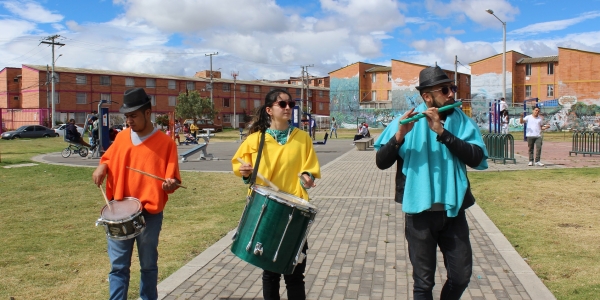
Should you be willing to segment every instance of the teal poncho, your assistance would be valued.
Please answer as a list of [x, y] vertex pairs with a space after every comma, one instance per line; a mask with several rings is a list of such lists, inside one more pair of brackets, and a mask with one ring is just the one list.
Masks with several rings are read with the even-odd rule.
[[[434, 203], [444, 204], [448, 217], [455, 217], [461, 208], [468, 185], [466, 173], [466, 165], [450, 152], [446, 146], [436, 140], [437, 134], [430, 129], [426, 117], [417, 121], [411, 131], [405, 136], [405, 140], [398, 153], [404, 161], [402, 172], [406, 177], [402, 208], [405, 213], [414, 214], [430, 209]], [[444, 127], [449, 132], [464, 141], [478, 146], [483, 150], [484, 156], [480, 164], [475, 168], [480, 170], [487, 169], [487, 151], [478, 127], [474, 121], [467, 116], [459, 108], [454, 108], [454, 112], [447, 116]], [[398, 130], [400, 116], [388, 125], [377, 140], [374, 145], [377, 150], [394, 136]], [[426, 105], [422, 103], [414, 111], [421, 112], [427, 109]]]

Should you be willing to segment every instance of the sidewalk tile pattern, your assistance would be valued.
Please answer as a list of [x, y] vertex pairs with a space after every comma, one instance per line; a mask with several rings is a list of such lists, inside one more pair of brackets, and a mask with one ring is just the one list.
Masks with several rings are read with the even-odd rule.
[[[317, 181], [318, 186], [311, 191], [311, 202], [319, 208], [317, 220], [310, 233], [306, 280], [307, 299], [412, 299], [412, 268], [408, 258], [407, 245], [404, 236], [404, 221], [401, 205], [394, 202], [393, 195], [396, 166], [384, 171], [377, 169], [374, 162], [375, 151], [364, 152], [350, 151], [324, 168], [322, 180]], [[262, 299], [261, 270], [239, 259], [227, 248], [218, 254], [206, 265], [168, 294], [164, 299]], [[473, 273], [469, 286], [461, 299], [531, 299], [524, 288], [472, 214], [467, 213], [470, 228], [474, 262]], [[438, 298], [446, 275], [442, 257], [438, 250], [438, 265], [433, 298]], [[284, 281], [280, 290], [283, 299], [287, 299]]]

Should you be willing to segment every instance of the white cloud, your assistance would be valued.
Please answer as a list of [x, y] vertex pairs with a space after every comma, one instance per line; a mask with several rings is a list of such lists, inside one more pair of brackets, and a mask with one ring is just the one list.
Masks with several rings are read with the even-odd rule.
[[38, 23], [52, 23], [59, 22], [63, 19], [62, 15], [53, 13], [43, 7], [39, 4], [35, 2], [25, 0], [27, 1], [4, 1], [0, 2], [7, 10], [21, 18], [32, 21]]
[[493, 16], [489, 15], [486, 11], [488, 9], [492, 9], [495, 15], [503, 21], [508, 22], [512, 21], [519, 12], [518, 8], [513, 6], [506, 0], [452, 0], [446, 4], [445, 2], [436, 0], [426, 0], [425, 5], [428, 11], [440, 17], [448, 17], [457, 18], [465, 16], [474, 22], [489, 27], [500, 27], [503, 25]]
[[366, 33], [379, 30], [388, 31], [405, 24], [404, 15], [399, 11], [407, 9], [405, 4], [392, 0], [320, 0], [323, 11], [332, 13], [332, 17], [337, 20], [337, 25], [348, 27], [359, 33]]
[[137, 0], [116, 0], [116, 4], [121, 4], [125, 7], [127, 18], [134, 20], [142, 20], [163, 31], [193, 34], [204, 31], [215, 30], [234, 30], [238, 32], [247, 33], [255, 31], [279, 31], [287, 29], [289, 20], [282, 9], [272, 0], [223, 0], [215, 1], [209, 0], [189, 1]]
[[553, 21], [545, 22], [538, 23], [529, 25], [519, 29], [509, 32], [509, 34], [521, 35], [530, 34], [545, 33], [553, 31], [562, 30], [571, 26], [582, 22], [586, 20], [600, 17], [600, 11], [596, 11], [592, 12], [585, 13], [578, 17], [569, 19]]

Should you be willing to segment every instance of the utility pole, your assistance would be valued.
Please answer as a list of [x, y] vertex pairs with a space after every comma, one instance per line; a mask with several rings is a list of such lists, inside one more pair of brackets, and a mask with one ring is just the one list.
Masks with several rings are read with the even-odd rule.
[[238, 72], [232, 72], [231, 75], [233, 76], [234, 80], [234, 89], [233, 94], [234, 98], [233, 105], [234, 103], [233, 116], [234, 120], [232, 125], [233, 129], [236, 129], [237, 120], [236, 109], [236, 79], [239, 74]]
[[55, 65], [55, 58], [54, 60], [55, 52], [55, 45], [61, 46], [61, 47], [65, 45], [66, 44], [56, 42], [54, 41], [60, 37], [60, 35], [54, 35], [48, 37], [43, 41], [40, 42], [42, 43], [52, 45], [52, 72], [51, 81], [52, 79], [51, 86], [51, 99], [52, 103], [51, 107], [52, 107], [50, 128], [51, 128], [55, 125], [56, 121], [55, 110], [55, 71], [54, 73]]
[[455, 55], [455, 62], [454, 79], [454, 85], [458, 87], [458, 80], [457, 67], [458, 61], [457, 59], [457, 55]]
[[[300, 109], [301, 113], [304, 113], [304, 108], [303, 104], [304, 100], [303, 101], [304, 85], [304, 66], [301, 66], [302, 69], [301, 74], [301, 83], [302, 83], [301, 87], [300, 104]], [[302, 119], [302, 116], [301, 117]]]
[[[306, 71], [306, 80], [309, 80], [308, 67], [314, 67], [314, 64], [310, 64], [312, 65], [307, 65], [302, 67], [303, 71], [302, 72], [302, 90], [303, 92], [305, 83], [304, 74]], [[307, 112], [311, 113], [310, 112], [310, 109], [308, 105], [308, 95], [309, 85], [307, 81], [306, 86], [307, 91], [306, 94], [306, 100]], [[304, 100], [303, 97], [303, 93], [302, 91], [301, 93], [301, 102], [305, 101]]]
[[210, 56], [210, 96], [211, 104], [213, 104], [213, 78], [212, 61], [212, 56], [214, 55], [218, 55], [218, 52], [214, 52], [216, 53], [205, 54], [205, 56]]

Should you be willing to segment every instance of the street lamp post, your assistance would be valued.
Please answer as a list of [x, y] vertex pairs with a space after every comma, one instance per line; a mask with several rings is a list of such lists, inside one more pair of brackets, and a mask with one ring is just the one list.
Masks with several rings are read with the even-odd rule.
[[[502, 23], [503, 27], [503, 55], [502, 66], [503, 78], [502, 83], [503, 93], [503, 97], [506, 101], [507, 100], [506, 95], [506, 22], [503, 21], [494, 14], [493, 10], [489, 9], [485, 10], [487, 12], [495, 17]], [[512, 103], [512, 98], [511, 101]]]

